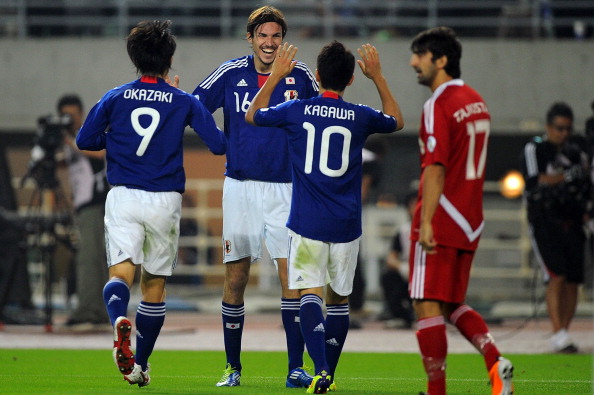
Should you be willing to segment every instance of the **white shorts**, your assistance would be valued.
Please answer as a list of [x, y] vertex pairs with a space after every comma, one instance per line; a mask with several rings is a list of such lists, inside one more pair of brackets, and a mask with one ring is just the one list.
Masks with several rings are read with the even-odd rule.
[[288, 284], [289, 289], [302, 289], [322, 287], [329, 283], [334, 292], [342, 296], [347, 296], [352, 293], [353, 281], [356, 269], [360, 238], [346, 243], [332, 243], [309, 239], [289, 230]]
[[105, 220], [105, 235], [108, 267], [115, 265], [129, 259], [136, 265], [142, 265], [147, 272], [156, 275], [170, 276], [176, 264], [179, 238], [182, 194], [175, 192], [151, 192], [119, 186], [111, 189], [108, 194], [106, 201]]
[[231, 262], [250, 256], [252, 263], [262, 257], [262, 241], [264, 238], [270, 257], [274, 260], [287, 257], [288, 243], [288, 230], [286, 226], [289, 214], [292, 190], [292, 183], [276, 183], [248, 180], [241, 181], [228, 177], [224, 181], [222, 205], [223, 209], [223, 245], [224, 263]]

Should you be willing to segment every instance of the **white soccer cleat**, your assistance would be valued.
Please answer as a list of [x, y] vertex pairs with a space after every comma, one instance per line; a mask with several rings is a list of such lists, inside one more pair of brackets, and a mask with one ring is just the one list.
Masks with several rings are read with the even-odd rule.
[[140, 387], [148, 386], [150, 383], [150, 378], [149, 373], [150, 369], [150, 365], [148, 366], [146, 371], [143, 372], [141, 366], [135, 363], [132, 372], [129, 374], [124, 376], [124, 379], [129, 382], [130, 386], [136, 384]]

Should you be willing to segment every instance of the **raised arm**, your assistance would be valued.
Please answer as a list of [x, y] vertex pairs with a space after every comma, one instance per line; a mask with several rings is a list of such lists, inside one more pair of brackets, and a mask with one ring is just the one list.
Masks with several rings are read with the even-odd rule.
[[401, 130], [404, 126], [404, 122], [400, 108], [398, 103], [393, 96], [385, 78], [382, 73], [380, 60], [378, 52], [376, 48], [369, 44], [365, 44], [357, 50], [362, 59], [357, 61], [364, 75], [373, 81], [378, 91], [382, 104], [382, 110], [385, 114], [393, 116], [397, 122], [397, 130]]
[[268, 107], [268, 105], [271, 95], [278, 83], [292, 71], [297, 62], [293, 60], [298, 50], [298, 48], [288, 44], [289, 43], [284, 43], [282, 47], [278, 49], [277, 56], [273, 63], [270, 75], [262, 87], [252, 101], [246, 113], [245, 117], [245, 121], [255, 126], [254, 119], [254, 115], [259, 109]]

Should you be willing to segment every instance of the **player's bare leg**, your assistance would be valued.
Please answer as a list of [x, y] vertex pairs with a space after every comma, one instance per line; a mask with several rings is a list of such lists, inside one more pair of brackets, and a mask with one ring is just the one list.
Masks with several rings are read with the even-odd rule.
[[225, 273], [223, 293], [223, 302], [229, 304], [238, 305], [244, 303], [244, 295], [247, 284], [249, 280], [249, 275], [251, 263], [250, 256], [236, 261], [225, 263]]
[[286, 258], [280, 258], [276, 259], [278, 267], [278, 272], [279, 280], [281, 285], [282, 293], [282, 297], [290, 299], [296, 299], [300, 298], [300, 294], [299, 290], [290, 290], [288, 287], [288, 262]]

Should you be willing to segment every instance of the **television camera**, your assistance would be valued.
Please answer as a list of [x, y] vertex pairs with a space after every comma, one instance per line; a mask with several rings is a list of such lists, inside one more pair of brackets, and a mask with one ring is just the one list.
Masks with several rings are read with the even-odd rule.
[[32, 177], [41, 187], [48, 188], [53, 188], [57, 185], [57, 181], [55, 177], [56, 161], [56, 151], [63, 143], [63, 136], [67, 129], [72, 123], [72, 118], [68, 115], [57, 116], [53, 115], [46, 115], [38, 118], [37, 132], [34, 138], [34, 145], [31, 151], [31, 158], [28, 172], [23, 178], [23, 182]]

